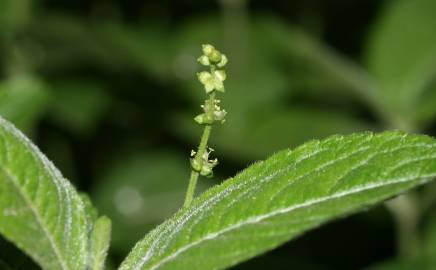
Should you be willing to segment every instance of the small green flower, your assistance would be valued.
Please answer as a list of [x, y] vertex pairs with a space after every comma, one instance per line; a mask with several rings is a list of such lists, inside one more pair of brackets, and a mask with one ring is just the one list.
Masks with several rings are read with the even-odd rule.
[[207, 114], [203, 113], [204, 114], [200, 114], [195, 117], [194, 120], [198, 123], [202, 125], [209, 125], [213, 123], [213, 119], [209, 118]]
[[192, 158], [190, 159], [191, 167], [194, 171], [201, 171], [202, 167], [201, 165], [195, 158]]
[[216, 70], [211, 73], [206, 71], [199, 72], [197, 75], [199, 80], [204, 86], [206, 93], [209, 93], [215, 90], [222, 92], [224, 92], [224, 85], [223, 83], [226, 78], [226, 74], [225, 71], [221, 70]]
[[225, 54], [221, 54], [221, 61], [216, 65], [220, 68], [221, 68], [225, 66], [227, 64], [228, 60]]
[[212, 177], [213, 175], [213, 168], [218, 164], [218, 160], [216, 159], [213, 160], [208, 162], [203, 165], [200, 171], [200, 175], [207, 177]]
[[226, 122], [225, 121], [225, 117], [227, 114], [227, 112], [223, 109], [221, 109], [220, 105], [219, 105], [221, 101], [217, 99], [215, 101], [214, 99], [213, 110], [213, 117], [214, 121], [219, 121], [222, 123]]
[[222, 123], [226, 122], [225, 121], [225, 117], [227, 114], [228, 113], [224, 110], [216, 110], [218, 111], [214, 111], [214, 120], [219, 121]]
[[204, 125], [208, 125], [213, 124], [214, 121], [219, 121], [222, 123], [226, 122], [225, 121], [225, 117], [227, 114], [226, 110], [221, 109], [219, 105], [220, 101], [216, 99], [212, 101], [210, 100], [206, 100], [204, 105], [201, 105], [202, 110], [203, 108], [204, 113], [198, 115], [193, 119], [198, 123]]
[[214, 70], [214, 74], [221, 82], [222, 80], [222, 82], [226, 80], [226, 74], [224, 70], [216, 70], [215, 72]]
[[210, 61], [211, 62], [215, 64], [220, 63], [222, 60], [222, 54], [217, 50], [213, 50], [208, 56], [208, 57]]
[[215, 65], [221, 68], [225, 66], [228, 61], [228, 60], [225, 54], [223, 54], [213, 46], [209, 44], [204, 44], [206, 45], [202, 45], [202, 47], [203, 55], [198, 58], [198, 62], [205, 66], [214, 65]]
[[205, 55], [201, 55], [203, 56], [200, 56], [197, 60], [199, 63], [205, 66], [209, 66], [210, 64], [209, 58]]
[[205, 151], [202, 157], [202, 166], [200, 170], [200, 175], [208, 177], [211, 177], [213, 173], [213, 168], [218, 164], [218, 160], [216, 158], [212, 160], [209, 160], [209, 156], [214, 150], [211, 148], [208, 149], [210, 150]]
[[197, 157], [197, 153], [195, 151], [191, 151], [191, 158], [191, 166], [193, 170], [199, 172], [201, 176], [211, 177], [213, 174], [213, 168], [218, 164], [218, 160], [216, 158], [212, 160], [209, 160], [209, 156], [213, 151], [212, 147], [210, 148], [205, 151], [201, 157]]
[[215, 47], [209, 44], [203, 44], [202, 46], [202, 50], [204, 55], [209, 57], [212, 53], [212, 52], [216, 50]]

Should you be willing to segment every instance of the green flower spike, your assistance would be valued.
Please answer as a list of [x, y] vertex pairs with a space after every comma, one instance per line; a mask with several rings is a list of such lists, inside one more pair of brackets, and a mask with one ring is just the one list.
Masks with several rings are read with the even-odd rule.
[[203, 112], [194, 118], [196, 122], [204, 126], [203, 134], [200, 141], [197, 151], [192, 150], [190, 159], [191, 167], [191, 175], [188, 188], [186, 195], [184, 206], [189, 206], [193, 199], [197, 181], [199, 176], [212, 177], [213, 173], [213, 169], [218, 163], [218, 159], [209, 159], [209, 155], [213, 150], [207, 146], [213, 124], [217, 121], [224, 124], [227, 112], [220, 107], [220, 100], [216, 99], [216, 92], [224, 92], [224, 82], [226, 79], [226, 73], [222, 68], [227, 64], [228, 60], [226, 56], [216, 49], [211, 45], [207, 44], [202, 46], [203, 55], [198, 58], [198, 62], [204, 66], [208, 66], [211, 70], [197, 73], [198, 79], [203, 85], [206, 93], [205, 105], [201, 105]]

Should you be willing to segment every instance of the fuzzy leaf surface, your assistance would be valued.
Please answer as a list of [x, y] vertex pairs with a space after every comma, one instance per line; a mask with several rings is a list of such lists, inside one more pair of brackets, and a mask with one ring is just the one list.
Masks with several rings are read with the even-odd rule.
[[418, 135], [409, 135], [398, 132], [386, 132], [381, 134], [361, 133], [345, 136], [334, 136], [321, 141], [311, 141], [293, 150], [284, 150], [261, 162], [257, 163], [220, 185], [212, 188], [194, 200], [190, 207], [182, 209], [174, 216], [149, 233], [143, 240], [139, 242], [121, 266], [120, 270], [192, 269], [223, 269], [274, 248], [326, 222], [359, 211], [424, 183], [436, 175], [436, 140], [430, 137]]
[[0, 117], [0, 234], [13, 243], [35, 260], [45, 270], [85, 270], [88, 249], [87, 222], [84, 204], [77, 192], [46, 157], [40, 152], [36, 146], [11, 124]]

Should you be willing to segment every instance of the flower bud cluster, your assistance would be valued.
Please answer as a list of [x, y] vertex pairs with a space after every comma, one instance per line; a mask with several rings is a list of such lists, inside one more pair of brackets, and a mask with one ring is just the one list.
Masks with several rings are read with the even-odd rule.
[[225, 54], [223, 54], [219, 51], [209, 44], [206, 44], [202, 46], [203, 55], [198, 58], [198, 62], [203, 65], [206, 66], [215, 65], [220, 68], [224, 67], [227, 64], [228, 60]]
[[224, 70], [217, 68], [222, 68], [226, 65], [228, 61], [226, 56], [212, 46], [212, 45], [206, 44], [208, 45], [203, 45], [203, 55], [198, 58], [198, 62], [205, 66], [210, 66], [210, 72], [206, 71], [199, 72], [197, 75], [199, 80], [203, 85], [207, 94], [208, 94], [216, 90], [217, 91], [224, 92], [224, 82], [226, 78], [226, 74]]
[[219, 105], [220, 101], [215, 99], [213, 100], [207, 99], [209, 100], [206, 100], [204, 105], [201, 105], [202, 110], [203, 108], [204, 113], [197, 115], [194, 119], [196, 122], [202, 125], [210, 125], [214, 123], [215, 121], [219, 121], [222, 123], [226, 122], [225, 121], [225, 117], [227, 113], [224, 109], [221, 109]]
[[191, 166], [193, 170], [197, 171], [200, 175], [208, 177], [212, 177], [213, 175], [213, 168], [218, 164], [218, 160], [216, 158], [214, 159], [209, 159], [209, 156], [213, 150], [212, 148], [208, 148], [202, 155], [200, 160], [197, 159], [197, 153], [194, 151], [191, 152]]

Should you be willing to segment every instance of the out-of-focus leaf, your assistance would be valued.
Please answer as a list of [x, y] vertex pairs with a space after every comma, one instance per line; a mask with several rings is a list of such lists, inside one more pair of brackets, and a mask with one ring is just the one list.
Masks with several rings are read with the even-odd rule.
[[136, 27], [117, 21], [96, 23], [92, 22], [84, 22], [74, 17], [57, 14], [43, 14], [38, 17], [28, 34], [41, 44], [45, 55], [45, 66], [52, 68], [79, 66], [85, 63], [104, 69], [119, 71], [128, 68], [136, 69], [148, 75], [151, 74], [161, 79], [168, 79], [168, 73], [171, 66], [168, 58], [171, 54], [167, 47], [171, 46], [168, 41], [169, 34], [162, 26], [143, 25]]
[[32, 128], [47, 109], [50, 98], [48, 87], [44, 82], [33, 76], [27, 75], [18, 75], [5, 80], [7, 81], [0, 82], [0, 115], [12, 122], [19, 128], [23, 130], [28, 131]]
[[78, 80], [73, 81], [62, 81], [53, 85], [54, 92], [53, 97], [55, 101], [51, 105], [51, 110], [50, 115], [51, 119], [59, 125], [74, 132], [79, 135], [88, 135], [94, 131], [98, 126], [98, 122], [109, 107], [110, 103], [110, 97], [102, 84], [97, 82]]
[[117, 70], [123, 67], [123, 59], [120, 59], [118, 53], [110, 50], [110, 47], [106, 44], [102, 44], [98, 36], [98, 30], [95, 30], [96, 26], [90, 22], [84, 22], [74, 17], [64, 14], [48, 13], [50, 14], [39, 14], [28, 28], [27, 36], [38, 43], [44, 56], [43, 66], [47, 69], [52, 69], [57, 70], [60, 68], [81, 66], [84, 64], [88, 64], [106, 69], [113, 69]]
[[436, 256], [435, 258], [436, 250], [436, 216], [431, 216], [430, 220], [426, 224], [422, 239], [423, 246], [420, 255], [414, 258], [399, 258], [388, 261], [380, 264], [373, 267], [367, 268], [370, 270], [428, 270], [432, 270], [436, 268]]
[[18, 0], [20, 1], [12, 0], [2, 0], [0, 3], [0, 34], [9, 34], [17, 30], [23, 26], [28, 22], [32, 5], [33, 0]]
[[[436, 250], [436, 215], [433, 215], [427, 225], [426, 230], [424, 236], [424, 250], [425, 256], [426, 256], [430, 259], [432, 259], [435, 267], [436, 267], [436, 256], [435, 258]], [[431, 209], [430, 211], [434, 212], [436, 211], [435, 209]]]
[[327, 222], [361, 210], [427, 182], [436, 175], [436, 139], [420, 135], [409, 135], [398, 132], [385, 132], [380, 134], [360, 133], [347, 136], [334, 136], [325, 140], [309, 142], [294, 150], [284, 150], [267, 159], [252, 166], [220, 185], [214, 187], [195, 199], [191, 205], [182, 209], [178, 213], [151, 232], [137, 244], [121, 266], [119, 270], [196, 269], [224, 269], [275, 247]]
[[381, 92], [381, 96], [389, 109], [397, 113], [402, 117], [408, 117], [412, 126], [414, 121], [416, 108], [419, 107], [421, 95], [428, 84], [436, 77], [436, 17], [433, 12], [436, 8], [436, 1], [430, 0], [413, 0], [387, 1], [387, 6], [381, 14], [370, 35], [367, 56], [368, 67], [377, 80]]
[[422, 270], [431, 270], [435, 269], [435, 264], [427, 258], [423, 257], [417, 257], [419, 258], [410, 259], [406, 259], [402, 258], [395, 260], [390, 261], [371, 267], [370, 267], [366, 270]]
[[[259, 37], [263, 39], [265, 43], [270, 44], [270, 49], [276, 57], [282, 58], [284, 62], [291, 64], [293, 68], [303, 70], [303, 76], [311, 76], [310, 78], [306, 78], [301, 82], [297, 81], [296, 84], [302, 86], [309, 85], [309, 87], [318, 86], [318, 89], [313, 89], [312, 92], [319, 91], [318, 95], [328, 98], [331, 95], [336, 98], [340, 96], [344, 96], [350, 98], [357, 98], [365, 102], [370, 107], [381, 114], [381, 117], [388, 117], [381, 107], [382, 105], [378, 100], [378, 96], [374, 83], [365, 70], [318, 40], [312, 37], [297, 27], [273, 18], [263, 18], [258, 21], [256, 25], [259, 30]], [[299, 75], [299, 71], [288, 70], [289, 75], [295, 72]], [[327, 84], [327, 88], [322, 84]], [[294, 84], [291, 80], [290, 85]]]
[[33, 144], [19, 131], [11, 124], [0, 117], [0, 200], [0, 233], [7, 239], [14, 243], [31, 257], [43, 268], [49, 270], [67, 270], [84, 269], [86, 265], [88, 256], [88, 225], [83, 202], [74, 188]]
[[258, 157], [267, 153], [275, 152], [286, 147], [298, 145], [310, 139], [317, 139], [324, 138], [337, 133], [344, 134], [348, 134], [359, 131], [370, 130], [374, 128], [369, 124], [349, 115], [343, 115], [325, 110], [311, 108], [297, 107], [281, 111], [273, 111], [272, 113], [257, 111], [252, 112], [253, 116], [247, 129], [241, 139], [240, 143], [245, 144], [248, 149], [258, 148]]
[[165, 29], [157, 25], [153, 26], [149, 25], [143, 25], [143, 27], [135, 28], [124, 26], [119, 23], [109, 23], [99, 26], [96, 30], [102, 43], [111, 48], [112, 51], [117, 53], [124, 61], [144, 72], [157, 76], [161, 79], [168, 78], [169, 70], [171, 66], [170, 61], [170, 55], [168, 38], [170, 36]]
[[422, 129], [432, 124], [432, 120], [436, 118], [436, 81], [427, 87], [426, 91], [423, 92], [422, 97], [418, 104], [415, 106], [416, 110], [415, 112], [416, 116], [416, 126], [421, 129]]
[[[110, 217], [113, 223], [112, 249], [125, 254], [142, 235], [169, 216], [182, 206], [189, 178], [190, 168], [188, 157], [183, 158], [170, 152], [157, 152], [153, 154], [135, 154], [117, 159], [111, 167], [100, 180], [94, 192], [94, 200], [100, 212]], [[200, 190], [205, 190], [201, 187], [207, 185], [206, 181], [200, 181]]]

